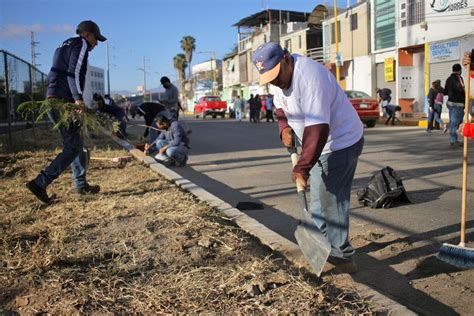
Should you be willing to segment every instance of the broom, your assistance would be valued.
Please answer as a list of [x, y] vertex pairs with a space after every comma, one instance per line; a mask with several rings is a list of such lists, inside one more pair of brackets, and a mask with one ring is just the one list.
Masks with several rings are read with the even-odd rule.
[[[467, 136], [464, 136], [463, 153], [463, 167], [462, 190], [462, 200], [461, 219], [460, 242], [458, 245], [454, 245], [445, 243], [441, 247], [437, 257], [441, 260], [452, 265], [462, 268], [474, 268], [474, 248], [465, 247], [466, 211], [467, 185], [468, 150], [468, 140]], [[465, 98], [465, 124], [469, 123], [469, 112], [470, 90], [470, 80], [471, 70], [468, 64], [468, 68]], [[471, 66], [472, 64], [472, 59], [474, 56], [471, 56]]]

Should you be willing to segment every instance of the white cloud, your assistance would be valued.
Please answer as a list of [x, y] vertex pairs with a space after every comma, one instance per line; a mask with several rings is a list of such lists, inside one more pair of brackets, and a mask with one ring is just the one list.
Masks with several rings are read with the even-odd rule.
[[13, 38], [26, 37], [30, 36], [30, 32], [32, 31], [36, 33], [44, 32], [63, 33], [72, 33], [73, 29], [72, 25], [66, 24], [54, 25], [46, 27], [40, 24], [26, 25], [13, 24], [10, 24], [0, 27], [0, 38]]
[[54, 25], [49, 28], [50, 30], [51, 31], [55, 33], [72, 33], [73, 31], [73, 27], [69, 24], [64, 24], [60, 25]]

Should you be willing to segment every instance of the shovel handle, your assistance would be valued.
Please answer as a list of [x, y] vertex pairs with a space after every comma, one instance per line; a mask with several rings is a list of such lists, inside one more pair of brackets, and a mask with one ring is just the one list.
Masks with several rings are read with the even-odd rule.
[[[299, 159], [296, 146], [296, 139], [294, 132], [292, 134], [294, 147], [288, 148], [288, 150], [291, 155], [290, 155], [293, 168], [298, 163], [298, 159]], [[303, 186], [297, 181], [296, 180], [296, 184], [297, 192], [305, 192], [305, 190]]]

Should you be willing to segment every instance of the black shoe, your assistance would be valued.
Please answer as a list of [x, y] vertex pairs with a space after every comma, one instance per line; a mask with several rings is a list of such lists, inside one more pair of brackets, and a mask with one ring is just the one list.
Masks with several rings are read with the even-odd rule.
[[100, 192], [100, 186], [96, 185], [92, 185], [86, 184], [86, 186], [80, 188], [76, 188], [76, 190], [77, 194], [81, 195], [90, 194], [98, 194], [96, 193]]
[[38, 186], [34, 180], [30, 181], [31, 182], [26, 183], [26, 187], [42, 202], [46, 204], [50, 204], [51, 203], [53, 199], [47, 195], [46, 189], [39, 186]]
[[169, 157], [168, 158], [162, 161], [162, 164], [167, 167], [175, 166], [177, 165], [174, 159], [173, 159]]

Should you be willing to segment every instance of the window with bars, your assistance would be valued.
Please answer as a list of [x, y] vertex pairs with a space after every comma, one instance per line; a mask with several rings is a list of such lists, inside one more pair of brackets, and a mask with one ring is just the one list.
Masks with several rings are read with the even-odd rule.
[[425, 15], [425, 4], [424, 6], [425, 1], [423, 0], [407, 0], [407, 25], [409, 26], [413, 25], [418, 24], [424, 21]]

